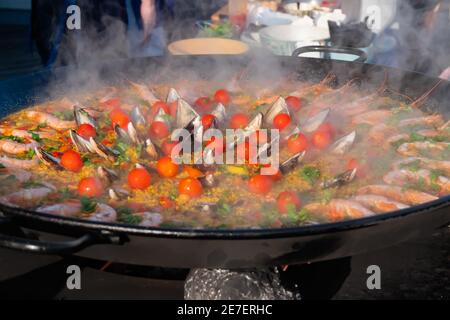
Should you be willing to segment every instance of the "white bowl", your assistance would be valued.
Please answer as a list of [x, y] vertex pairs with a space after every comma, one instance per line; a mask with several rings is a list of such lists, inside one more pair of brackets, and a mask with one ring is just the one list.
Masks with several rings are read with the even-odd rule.
[[[328, 28], [323, 28], [307, 26], [285, 25], [280, 25], [278, 26], [273, 26], [261, 29], [259, 33], [262, 45], [277, 55], [292, 55], [293, 51], [299, 47], [311, 45], [323, 45], [330, 36]], [[320, 54], [314, 53], [312, 56], [320, 57]]]

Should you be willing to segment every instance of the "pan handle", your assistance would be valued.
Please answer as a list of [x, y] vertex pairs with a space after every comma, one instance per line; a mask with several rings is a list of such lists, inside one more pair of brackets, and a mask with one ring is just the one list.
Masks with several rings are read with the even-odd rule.
[[353, 62], [365, 62], [367, 59], [367, 54], [362, 50], [354, 48], [340, 47], [317, 46], [304, 46], [306, 47], [302, 47], [295, 49], [292, 55], [292, 56], [297, 57], [302, 54], [304, 53], [319, 52], [330, 53], [349, 54], [358, 56], [358, 58]]
[[0, 247], [4, 248], [33, 253], [42, 254], [72, 254], [77, 252], [94, 243], [97, 237], [91, 234], [86, 234], [76, 239], [67, 241], [55, 242], [42, 241], [38, 240], [34, 240], [12, 236], [0, 234]]

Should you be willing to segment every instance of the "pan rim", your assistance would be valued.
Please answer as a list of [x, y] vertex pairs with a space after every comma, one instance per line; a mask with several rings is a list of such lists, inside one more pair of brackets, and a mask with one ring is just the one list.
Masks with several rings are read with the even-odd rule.
[[136, 226], [118, 223], [114, 223], [91, 221], [84, 219], [72, 218], [37, 212], [32, 210], [4, 205], [0, 203], [0, 211], [8, 216], [25, 218], [31, 221], [50, 223], [67, 227], [74, 227], [83, 228], [87, 231], [95, 231], [119, 233], [140, 236], [167, 238], [202, 239], [219, 240], [244, 240], [297, 237], [338, 232], [368, 227], [381, 223], [386, 223], [390, 221], [416, 214], [423, 214], [429, 211], [447, 208], [450, 207], [450, 195], [449, 195], [433, 201], [403, 209], [368, 217], [321, 224], [281, 228], [239, 229], [171, 228]]

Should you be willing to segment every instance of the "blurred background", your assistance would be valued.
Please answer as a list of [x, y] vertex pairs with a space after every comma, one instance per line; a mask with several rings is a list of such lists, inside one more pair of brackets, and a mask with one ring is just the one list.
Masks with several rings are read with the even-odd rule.
[[[246, 50], [263, 50], [282, 55], [290, 55], [295, 48], [310, 45], [319, 45], [353, 47], [364, 50], [368, 55], [368, 62], [392, 66], [437, 76], [449, 77], [450, 55], [450, 0], [349, 0], [323, 1], [287, 0], [283, 1], [229, 0], [101, 0], [97, 1], [77, 0], [0, 0], [0, 79], [52, 66], [80, 63], [96, 58], [107, 59], [185, 53], [198, 53], [199, 48], [190, 42], [180, 44], [177, 40], [208, 37], [239, 40]], [[81, 8], [81, 30], [68, 30], [66, 24], [70, 14], [66, 12], [67, 7], [75, 4]], [[203, 42], [198, 46], [206, 53], [210, 50], [235, 50], [236, 43], [218, 43]], [[331, 59], [352, 59], [344, 55], [331, 54]], [[318, 53], [315, 57], [325, 57]]]

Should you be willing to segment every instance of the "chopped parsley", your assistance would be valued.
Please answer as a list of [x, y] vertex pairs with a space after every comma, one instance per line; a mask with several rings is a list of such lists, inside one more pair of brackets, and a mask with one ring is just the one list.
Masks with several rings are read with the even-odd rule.
[[419, 159], [412, 161], [408, 163], [402, 164], [400, 166], [401, 169], [407, 169], [413, 172], [416, 172], [421, 169], [421, 160]]
[[57, 111], [53, 112], [53, 115], [62, 120], [73, 120], [74, 116], [73, 111], [71, 110], [64, 110], [62, 111]]
[[0, 135], [0, 140], [11, 140], [19, 143], [23, 143], [24, 141], [25, 140], [21, 137], [13, 136], [12, 135], [8, 136]]
[[83, 197], [80, 199], [81, 205], [81, 212], [86, 213], [94, 213], [97, 207], [97, 202], [92, 198], [87, 197]]
[[142, 221], [142, 217], [140, 216], [134, 215], [132, 209], [124, 206], [116, 209], [118, 216], [118, 221], [122, 223], [134, 225], [140, 224]]
[[38, 134], [31, 130], [27, 130], [29, 131], [27, 132], [31, 134], [31, 139], [32, 139], [37, 142], [41, 142], [41, 138], [40, 138], [39, 134]]
[[308, 183], [312, 185], [313, 184], [320, 178], [321, 174], [320, 169], [317, 168], [312, 166], [306, 166], [301, 170], [300, 175], [302, 179], [307, 181]]

